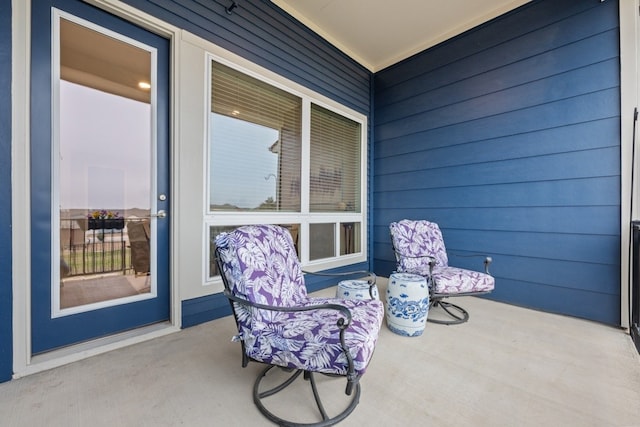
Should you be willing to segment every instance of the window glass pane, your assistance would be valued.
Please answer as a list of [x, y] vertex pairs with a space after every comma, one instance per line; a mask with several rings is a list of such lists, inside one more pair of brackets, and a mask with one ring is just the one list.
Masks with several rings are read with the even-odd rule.
[[310, 260], [314, 260], [333, 257], [335, 256], [335, 224], [331, 223], [324, 224], [309, 224], [310, 238]]
[[300, 212], [301, 104], [300, 98], [213, 61], [212, 66], [212, 83], [210, 125], [210, 184], [209, 205], [211, 211], [275, 211]]
[[[210, 235], [209, 244], [210, 253], [209, 260], [209, 278], [214, 277], [219, 275], [219, 273], [215, 259], [215, 239], [217, 235], [223, 232], [231, 231], [240, 226], [241, 225], [231, 225], [227, 226], [209, 226], [209, 237]], [[299, 247], [298, 243], [299, 239], [299, 224], [279, 224], [290, 231], [298, 256], [299, 258]]]
[[361, 152], [361, 124], [316, 105], [312, 104], [311, 108], [310, 185], [310, 212], [335, 212], [340, 211], [361, 212], [360, 200]]
[[361, 252], [360, 244], [361, 238], [361, 224], [354, 222], [342, 222], [340, 230], [340, 255], [345, 255], [350, 254], [357, 253]]

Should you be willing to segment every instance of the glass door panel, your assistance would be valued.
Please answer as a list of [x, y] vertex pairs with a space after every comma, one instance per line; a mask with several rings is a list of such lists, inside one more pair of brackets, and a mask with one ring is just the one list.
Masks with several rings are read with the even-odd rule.
[[58, 192], [59, 196], [60, 280], [53, 308], [63, 314], [71, 308], [86, 309], [112, 304], [114, 300], [131, 299], [152, 293], [153, 283], [150, 266], [152, 163], [153, 156], [150, 89], [152, 62], [151, 52], [65, 19], [60, 18], [59, 135]]

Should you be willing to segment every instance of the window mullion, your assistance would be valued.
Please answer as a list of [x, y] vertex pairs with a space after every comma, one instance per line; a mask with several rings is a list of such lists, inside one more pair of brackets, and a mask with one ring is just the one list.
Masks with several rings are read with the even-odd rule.
[[309, 204], [310, 196], [309, 192], [310, 184], [310, 117], [311, 111], [310, 107], [311, 103], [308, 99], [303, 99], [302, 108], [302, 141], [301, 164], [301, 213], [305, 215], [309, 214]]
[[300, 225], [301, 229], [300, 238], [300, 249], [301, 261], [303, 265], [309, 262], [309, 247], [310, 243], [309, 236], [309, 204], [310, 196], [309, 192], [310, 184], [310, 126], [311, 104], [309, 99], [303, 97], [302, 106], [302, 136], [301, 159], [301, 217]]

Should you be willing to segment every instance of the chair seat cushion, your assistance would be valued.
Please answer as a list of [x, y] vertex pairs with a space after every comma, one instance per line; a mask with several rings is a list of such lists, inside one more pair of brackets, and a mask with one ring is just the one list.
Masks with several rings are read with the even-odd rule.
[[[326, 309], [297, 312], [283, 312], [253, 309], [252, 323], [254, 328], [244, 330], [242, 338], [245, 342], [247, 355], [255, 360], [280, 366], [332, 374], [346, 375], [347, 371], [347, 360], [341, 349], [337, 324], [338, 319], [345, 316], [336, 310]], [[355, 371], [359, 376], [364, 373], [373, 353], [384, 313], [382, 302], [377, 300], [347, 300], [331, 298], [308, 298], [302, 306], [330, 303], [339, 304], [348, 308], [352, 315], [352, 322], [345, 332], [345, 340], [354, 362]]]
[[448, 266], [449, 267], [435, 267], [433, 271], [433, 278], [435, 282], [435, 287], [434, 292], [437, 294], [451, 294], [473, 292], [488, 292], [493, 290], [495, 285], [495, 279], [491, 276], [487, 274], [471, 270]]

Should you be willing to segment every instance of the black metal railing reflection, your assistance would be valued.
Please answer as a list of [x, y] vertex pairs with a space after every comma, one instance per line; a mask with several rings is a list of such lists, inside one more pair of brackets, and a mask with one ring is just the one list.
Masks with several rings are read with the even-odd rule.
[[92, 228], [85, 219], [63, 219], [60, 225], [60, 273], [62, 278], [67, 277], [116, 272], [126, 273], [133, 268], [131, 258], [131, 247], [124, 224], [115, 228]]

